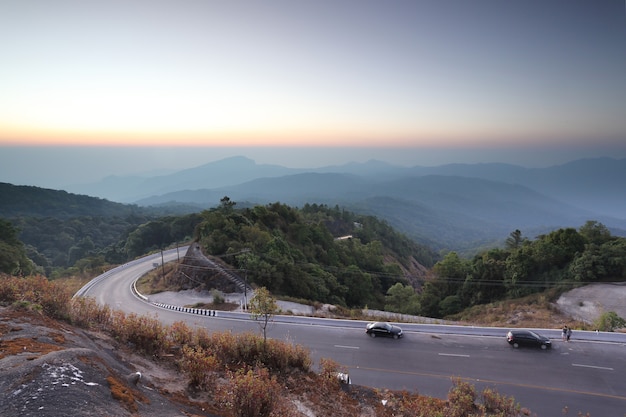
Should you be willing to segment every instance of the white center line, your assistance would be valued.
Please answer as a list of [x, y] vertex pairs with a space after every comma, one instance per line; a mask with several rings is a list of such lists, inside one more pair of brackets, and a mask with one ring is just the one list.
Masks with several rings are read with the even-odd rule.
[[597, 366], [590, 365], [578, 364], [573, 363], [572, 366], [579, 367], [591, 368], [605, 370], [614, 371], [614, 368]]
[[351, 346], [339, 345], [335, 345], [333, 346], [338, 348], [353, 349], [359, 349], [359, 347], [357, 346]]
[[470, 356], [471, 355], [463, 354], [454, 354], [442, 353], [438, 353], [438, 355], [443, 356], [461, 357], [465, 357], [469, 358]]

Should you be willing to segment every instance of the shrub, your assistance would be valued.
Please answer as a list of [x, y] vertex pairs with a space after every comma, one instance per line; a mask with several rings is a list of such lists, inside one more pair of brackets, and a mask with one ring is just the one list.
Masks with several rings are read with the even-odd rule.
[[213, 298], [213, 304], [221, 304], [225, 303], [225, 299], [221, 291], [220, 291], [216, 289], [212, 289], [211, 292], [211, 294]]
[[68, 319], [68, 307], [71, 296], [68, 290], [64, 286], [48, 281], [44, 276], [35, 276], [23, 278], [19, 278], [10, 276], [3, 276], [0, 280], [0, 301], [12, 304], [17, 301], [39, 305], [41, 310], [47, 315], [53, 318], [62, 319]]
[[275, 377], [270, 377], [268, 370], [264, 368], [245, 371], [240, 369], [238, 372], [231, 374], [229, 383], [221, 390], [220, 394], [221, 400], [225, 407], [231, 410], [236, 417], [263, 417], [270, 416], [278, 404], [280, 396], [280, 386]]
[[445, 403], [442, 399], [414, 394], [405, 391], [401, 393], [401, 395], [397, 402], [394, 415], [398, 416], [413, 417], [442, 417], [447, 415], [444, 413]]
[[495, 389], [485, 388], [481, 393], [483, 408], [484, 406], [485, 411], [491, 415], [507, 417], [513, 417], [519, 415], [521, 407], [518, 403], [516, 403], [514, 398], [499, 394]]
[[261, 361], [265, 367], [278, 372], [285, 372], [291, 369], [299, 369], [306, 372], [311, 369], [311, 361], [308, 350], [302, 346], [283, 341], [273, 340], [268, 340], [262, 348], [261, 353]]
[[201, 347], [207, 349], [212, 345], [211, 341], [212, 341], [211, 335], [209, 333], [205, 328], [196, 328], [192, 336], [193, 341], [192, 342], [193, 346]]
[[626, 327], [626, 320], [619, 316], [614, 311], [610, 311], [604, 313], [596, 320], [595, 325], [598, 330], [603, 331], [607, 331], [611, 332], [618, 328]]
[[18, 300], [20, 292], [18, 287], [18, 283], [17, 278], [8, 275], [2, 274], [0, 277], [0, 302], [7, 303], [12, 303]]
[[448, 417], [461, 417], [474, 416], [477, 409], [475, 402], [476, 397], [475, 386], [463, 381], [459, 378], [455, 378], [453, 381], [453, 385], [448, 394], [448, 403], [446, 407], [445, 415]]
[[331, 359], [325, 358], [320, 358], [320, 375], [322, 382], [323, 387], [327, 391], [333, 391], [337, 390], [340, 386], [340, 382], [337, 377], [337, 373], [341, 371], [338, 363]]
[[311, 362], [308, 350], [301, 346], [282, 341], [269, 339], [265, 344], [262, 337], [250, 332], [238, 334], [233, 334], [229, 332], [218, 332], [210, 334], [204, 329], [197, 329], [191, 339], [200, 347], [213, 354], [226, 366], [233, 366], [246, 365], [250, 367], [260, 366], [278, 372], [284, 372], [291, 369], [310, 370]]
[[177, 321], [172, 324], [169, 328], [169, 338], [172, 344], [182, 347], [186, 345], [189, 345], [193, 342], [194, 338], [193, 336], [194, 334], [190, 327], [186, 323], [181, 321]]
[[218, 359], [212, 354], [201, 348], [193, 348], [185, 345], [182, 349], [182, 356], [179, 362], [180, 369], [190, 378], [190, 385], [202, 390], [208, 390], [214, 386], [212, 376], [220, 367]]
[[489, 388], [485, 388], [481, 393], [482, 404], [476, 404], [477, 397], [475, 387], [459, 378], [455, 378], [449, 393], [444, 415], [447, 417], [516, 417], [524, 415], [529, 415], [530, 411], [526, 409], [522, 410], [519, 404], [516, 403], [513, 397], [509, 397], [499, 394], [496, 390]]
[[108, 329], [111, 321], [112, 315], [110, 308], [106, 305], [100, 305], [96, 303], [95, 299], [79, 297], [71, 300], [69, 307], [69, 323], [89, 329], [96, 327], [102, 329]]
[[146, 316], [142, 316], [132, 313], [128, 315], [120, 311], [115, 311], [113, 314], [110, 332], [122, 342], [132, 344], [138, 350], [150, 355], [159, 355], [164, 352], [169, 350], [170, 346], [166, 329], [161, 322], [154, 318]]

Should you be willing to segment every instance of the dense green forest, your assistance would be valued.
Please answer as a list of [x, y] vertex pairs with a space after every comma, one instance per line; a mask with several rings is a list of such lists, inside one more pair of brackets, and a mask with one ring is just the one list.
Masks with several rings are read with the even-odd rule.
[[[164, 216], [172, 212], [161, 208], [145, 208], [111, 202], [103, 199], [36, 187], [22, 186], [0, 183], [0, 218], [10, 222], [28, 258], [33, 261], [35, 270], [49, 277], [53, 277], [60, 272], [71, 273], [100, 265], [122, 263], [153, 250], [159, 249], [174, 242], [181, 242], [192, 239], [195, 226], [199, 220], [199, 214]], [[25, 271], [23, 265], [20, 270]]]
[[104, 217], [84, 216], [66, 219], [29, 217], [14, 218], [12, 223], [19, 232], [20, 240], [24, 242], [27, 255], [38, 267], [39, 272], [50, 277], [55, 276], [55, 272], [66, 270], [73, 272], [106, 264], [120, 264], [155, 250], [161, 249], [178, 242], [182, 243], [193, 239], [194, 229], [200, 218], [199, 213], [180, 216], [169, 216], [161, 217], [133, 215], [126, 217]]
[[449, 253], [433, 267], [433, 279], [427, 282], [418, 294], [412, 287], [397, 285], [388, 290], [387, 309], [434, 317], [443, 317], [457, 313], [470, 306], [487, 303], [508, 298], [515, 298], [557, 287], [568, 290], [575, 286], [597, 282], [622, 281], [626, 280], [626, 239], [612, 236], [605, 226], [595, 221], [588, 221], [577, 230], [572, 228], [559, 229], [531, 240], [524, 238], [521, 231], [517, 230], [511, 233], [504, 248], [496, 248], [484, 251], [470, 259], [463, 259], [454, 252]]
[[205, 253], [220, 257], [245, 273], [251, 282], [264, 287], [277, 294], [352, 307], [362, 307], [383, 308], [386, 291], [396, 283], [410, 284], [407, 278], [416, 261], [426, 267], [432, 267], [436, 255], [429, 249], [415, 243], [394, 230], [384, 222], [372, 216], [359, 215], [343, 210], [338, 207], [331, 208], [324, 205], [308, 204], [299, 209], [278, 203], [236, 210], [235, 203], [225, 197], [219, 207], [202, 213], [202, 220], [197, 229], [197, 237]]
[[31, 186], [19, 186], [0, 182], [0, 194], [2, 198], [0, 202], [0, 215], [9, 218], [25, 217], [54, 218], [65, 219], [85, 216], [108, 217], [118, 216], [124, 217], [138, 213], [147, 213], [148, 211], [133, 205], [127, 205], [89, 196], [74, 194], [59, 190], [54, 190]]
[[[206, 254], [220, 257], [234, 268], [244, 271], [251, 283], [266, 287], [277, 294], [352, 307], [384, 307], [385, 292], [395, 283], [412, 284], [407, 277], [420, 278], [415, 276], [434, 264], [437, 255], [427, 247], [418, 245], [375, 217], [355, 214], [336, 207], [330, 208], [324, 205], [306, 205], [300, 209], [277, 203], [240, 209], [226, 196], [218, 207], [194, 214], [153, 218], [146, 215], [133, 214], [126, 217], [77, 216], [72, 218], [38, 217], [18, 217], [11, 223], [5, 220], [6, 244], [17, 249], [13, 252], [6, 252], [11, 261], [1, 265], [4, 272], [19, 274], [37, 271], [55, 279], [60, 274], [77, 273], [127, 261], [162, 248], [195, 240], [201, 243]], [[17, 240], [18, 229], [22, 242]]]
[[13, 275], [29, 275], [35, 271], [35, 266], [32, 261], [28, 258], [23, 244], [18, 237], [18, 232], [10, 221], [0, 218], [0, 272], [7, 273]]
[[[108, 202], [104, 200], [57, 191], [26, 187], [5, 185], [3, 191], [7, 197], [0, 205], [0, 214], [8, 216], [2, 242], [14, 250], [6, 251], [2, 271], [13, 274], [42, 273], [50, 278], [104, 269], [107, 265], [123, 263], [152, 251], [195, 240], [200, 241], [207, 254], [221, 257], [235, 269], [244, 270], [251, 283], [264, 286], [278, 294], [353, 307], [368, 306], [382, 308], [386, 291], [396, 283], [419, 286], [416, 275], [431, 267], [437, 259], [437, 255], [427, 247], [415, 243], [374, 217], [354, 214], [338, 207], [330, 208], [323, 205], [306, 205], [300, 209], [277, 203], [261, 206], [239, 208], [226, 196], [219, 207], [199, 213], [183, 215], [159, 216], [153, 212]], [[39, 204], [29, 205], [28, 201], [39, 200]], [[245, 252], [240, 256], [228, 256], [238, 252]]]

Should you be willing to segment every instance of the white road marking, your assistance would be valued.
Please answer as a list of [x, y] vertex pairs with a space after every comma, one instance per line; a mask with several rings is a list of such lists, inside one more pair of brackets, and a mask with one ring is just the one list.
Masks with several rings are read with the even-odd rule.
[[471, 355], [463, 354], [454, 354], [442, 353], [438, 353], [438, 355], [443, 356], [461, 357], [465, 357], [469, 358], [470, 356]]
[[578, 367], [582, 367], [589, 368], [605, 370], [614, 371], [614, 368], [608, 367], [595, 366], [591, 365], [577, 364], [573, 363], [572, 366]]
[[333, 346], [338, 348], [353, 349], [359, 349], [359, 347], [357, 346], [351, 346], [339, 345], [335, 345]]

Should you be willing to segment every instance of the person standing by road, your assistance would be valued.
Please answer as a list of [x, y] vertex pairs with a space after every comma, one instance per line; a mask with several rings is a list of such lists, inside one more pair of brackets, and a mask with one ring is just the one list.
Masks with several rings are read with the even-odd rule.
[[569, 330], [567, 325], [564, 325], [562, 329], [562, 341], [564, 341], [564, 343], [567, 339], [568, 330]]
[[572, 331], [570, 327], [568, 327], [567, 330], [566, 337], [566, 341], [569, 342], [572, 334]]

